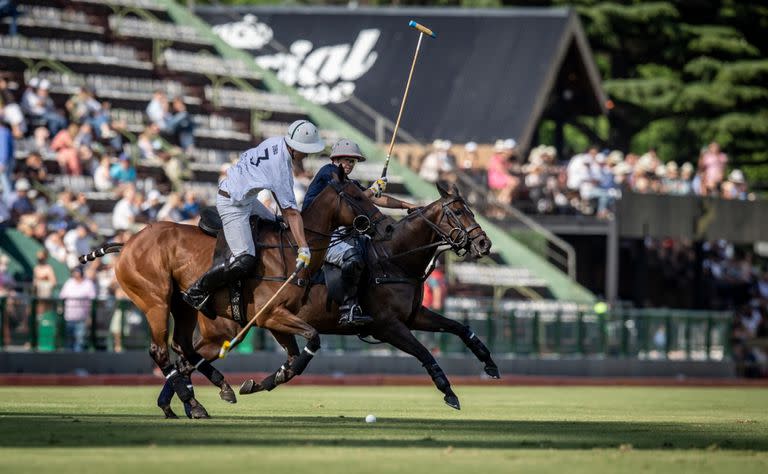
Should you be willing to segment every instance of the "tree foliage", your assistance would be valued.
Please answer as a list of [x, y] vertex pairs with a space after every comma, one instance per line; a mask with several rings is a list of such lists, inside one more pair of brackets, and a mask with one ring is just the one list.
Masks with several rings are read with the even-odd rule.
[[713, 140], [718, 141], [731, 156], [733, 165], [742, 167], [752, 179], [768, 182], [768, 139], [768, 41], [764, 33], [768, 24], [768, 7], [736, 1], [704, 2], [681, 0], [663, 2], [572, 0], [553, 0], [551, 5], [574, 6], [580, 15], [604, 79], [604, 87], [615, 105], [609, 116], [612, 145], [638, 152], [654, 147], [665, 160], [695, 161], [702, 146]]

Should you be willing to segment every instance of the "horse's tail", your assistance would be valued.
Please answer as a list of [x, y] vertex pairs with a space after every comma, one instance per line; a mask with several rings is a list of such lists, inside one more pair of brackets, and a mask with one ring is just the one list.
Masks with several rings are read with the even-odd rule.
[[124, 245], [123, 243], [109, 242], [94, 250], [88, 254], [82, 255], [78, 258], [81, 264], [85, 264], [109, 253], [114, 253], [119, 252]]

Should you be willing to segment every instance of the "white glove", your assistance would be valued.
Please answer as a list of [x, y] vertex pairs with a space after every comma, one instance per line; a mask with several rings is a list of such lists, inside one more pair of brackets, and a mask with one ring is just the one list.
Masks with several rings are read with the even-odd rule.
[[296, 269], [300, 269], [309, 266], [311, 255], [310, 249], [307, 247], [300, 247], [298, 253], [296, 261]]
[[386, 177], [381, 177], [372, 184], [369, 189], [372, 190], [374, 197], [379, 198], [386, 189], [388, 181]]

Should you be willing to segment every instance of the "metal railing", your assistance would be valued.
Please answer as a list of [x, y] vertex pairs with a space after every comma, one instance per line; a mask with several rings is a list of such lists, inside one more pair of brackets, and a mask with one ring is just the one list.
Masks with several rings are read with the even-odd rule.
[[[481, 300], [456, 300], [446, 307], [444, 315], [470, 326], [495, 355], [534, 357], [603, 357], [687, 360], [724, 360], [730, 357], [730, 335], [732, 314], [728, 312], [630, 308], [598, 313], [590, 308], [576, 305], [518, 301], [501, 303]], [[50, 351], [69, 348], [71, 341], [67, 340], [63, 301], [58, 299], [2, 297], [0, 301], [0, 349], [23, 349]], [[124, 349], [146, 349], [149, 344], [149, 332], [145, 319], [130, 301], [109, 299], [87, 300], [89, 308], [85, 346], [86, 350], [113, 350], [113, 338], [119, 334]], [[322, 342], [325, 352], [359, 351], [392, 354], [398, 352], [386, 345], [370, 345], [352, 337], [325, 335]], [[460, 354], [469, 352], [460, 339], [450, 334], [417, 332], [417, 337], [433, 352]], [[255, 328], [239, 348], [240, 352], [282, 350], [266, 332]]]

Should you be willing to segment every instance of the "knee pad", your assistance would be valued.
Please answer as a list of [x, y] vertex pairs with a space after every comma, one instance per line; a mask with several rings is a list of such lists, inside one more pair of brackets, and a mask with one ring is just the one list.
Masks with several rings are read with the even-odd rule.
[[257, 265], [258, 261], [255, 256], [246, 253], [238, 256], [229, 264], [228, 271], [229, 272], [238, 277], [242, 277], [254, 271]]

